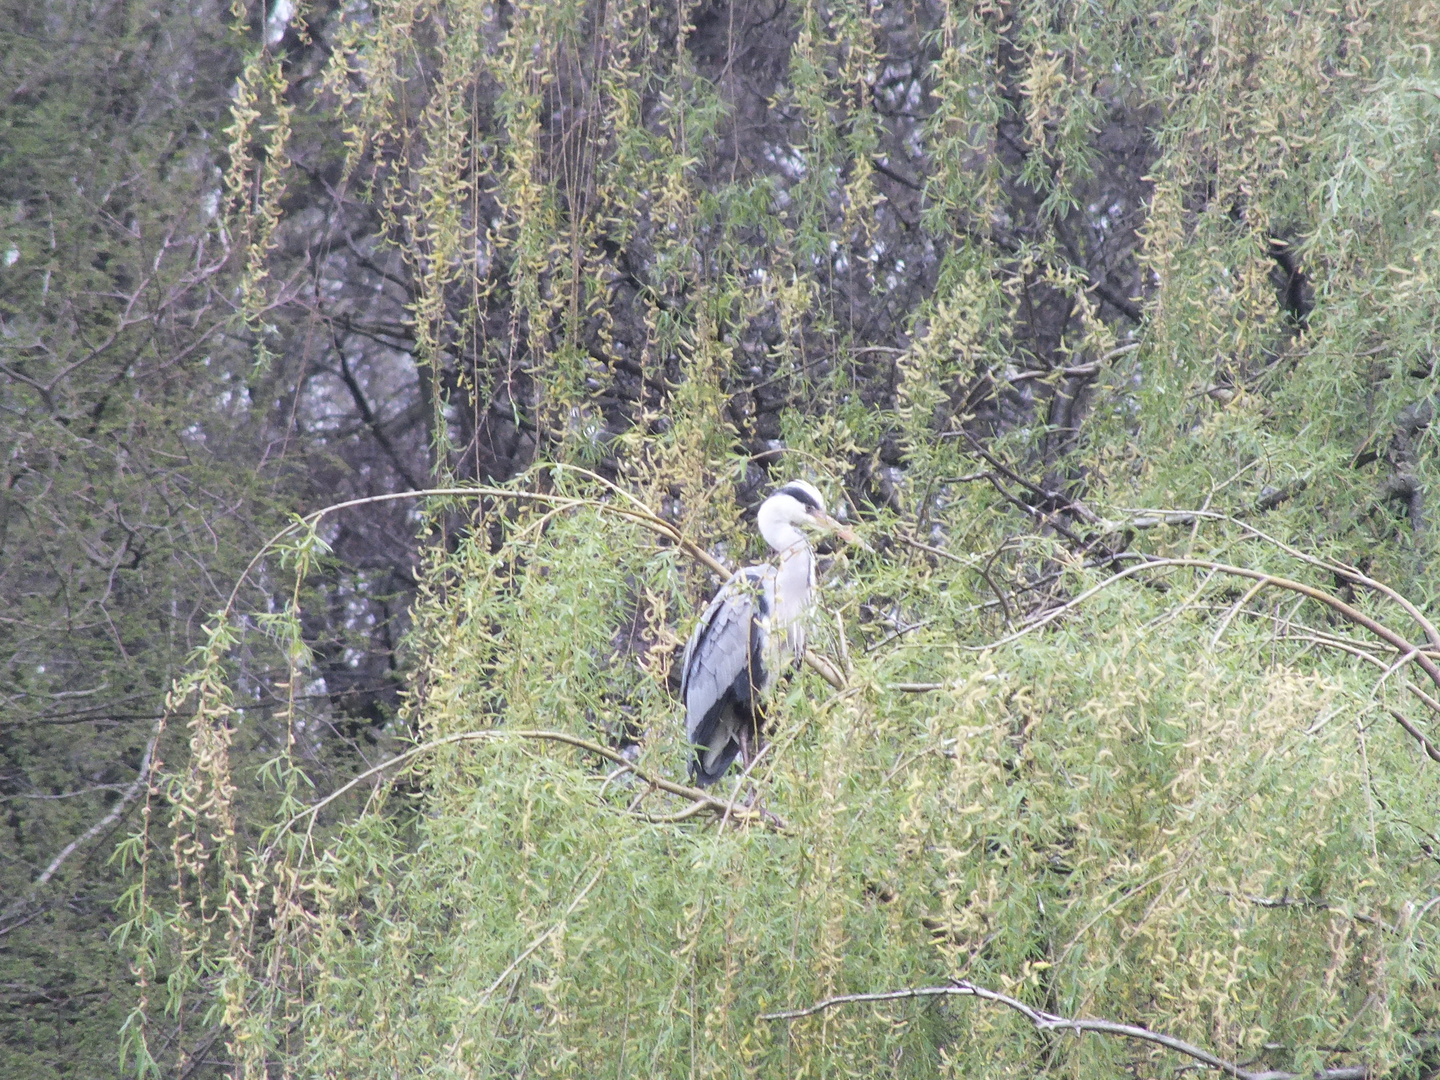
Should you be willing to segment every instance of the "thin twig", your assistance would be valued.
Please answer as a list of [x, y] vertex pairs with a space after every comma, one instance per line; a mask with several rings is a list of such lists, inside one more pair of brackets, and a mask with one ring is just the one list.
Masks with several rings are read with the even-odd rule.
[[[751, 760], [733, 786], [729, 803], [731, 807], [738, 805], [737, 800], [742, 787], [748, 779], [756, 766], [774, 744], [767, 742]], [[719, 823], [718, 833], [723, 834], [730, 817], [730, 812], [728, 808]]]
[[[467, 1019], [471, 1019], [488, 1003], [495, 993], [526, 959], [544, 944], [567, 920], [602, 876], [608, 863], [608, 857], [571, 901], [562, 915], [518, 954], [467, 1011]], [[456, 1022], [455, 1035], [448, 1048], [447, 1057], [452, 1063], [460, 1049], [466, 1029], [466, 1023]]]
[[1226, 630], [1233, 619], [1257, 593], [1263, 589], [1265, 581], [1261, 580], [1252, 585], [1223, 616], [1212, 637], [1209, 647], [1212, 651], [1217, 648]]
[[844, 674], [847, 679], [853, 676], [853, 666], [850, 656], [847, 637], [842, 613], [838, 609], [834, 613], [837, 629], [837, 641]]
[[[1135, 1039], [1165, 1047], [1239, 1080], [1292, 1080], [1309, 1074], [1275, 1071], [1254, 1072], [1178, 1038], [1142, 1027], [1105, 1020], [1068, 1018], [1033, 1008], [1013, 997], [961, 980], [947, 986], [914, 988], [878, 993], [842, 995], [829, 998], [802, 1009], [763, 1014], [758, 1019], [767, 1021], [792, 1020], [810, 1016], [836, 1006], [857, 1003], [951, 996], [971, 997], [1005, 1006], [1023, 1016], [1040, 1032], [1091, 1032]], [[1319, 1071], [1313, 1074], [1316, 1080], [1365, 1080], [1368, 1074], [1367, 1066], [1352, 1066]]]
[[[894, 622], [891, 624], [896, 628], [885, 637], [865, 647], [864, 652], [869, 654], [902, 637], [917, 630], [922, 629], [937, 622], [937, 618], [930, 618], [920, 620], [908, 626]], [[999, 601], [990, 601], [984, 605], [978, 605], [973, 610], [977, 610], [987, 607], [998, 606]]]
[[536, 937], [527, 948], [518, 955], [494, 981], [480, 997], [479, 1004], [484, 1005], [511, 974], [551, 936], [576, 909], [588, 893], [600, 879], [606, 867], [603, 863], [586, 884], [576, 895], [559, 919], [546, 930]]
[[669, 814], [649, 814], [631, 810], [630, 815], [651, 824], [672, 824], [687, 820], [710, 808], [705, 802], [696, 801], [692, 803], [685, 809]]
[[966, 559], [944, 550], [925, 543], [897, 530], [896, 537], [904, 543], [914, 548], [957, 563], [968, 568], [973, 568], [979, 558]]

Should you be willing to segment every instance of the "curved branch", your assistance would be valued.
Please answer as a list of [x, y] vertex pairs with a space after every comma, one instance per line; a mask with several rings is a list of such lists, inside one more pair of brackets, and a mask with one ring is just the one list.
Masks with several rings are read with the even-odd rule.
[[[1412, 662], [1422, 669], [1436, 688], [1440, 690], [1440, 667], [1435, 656], [1412, 644], [1402, 635], [1337, 597], [1313, 586], [1253, 569], [1199, 559], [1183, 558], [1146, 558], [1141, 562], [1116, 573], [1014, 633], [984, 646], [961, 646], [968, 651], [984, 651], [1011, 643], [1053, 622], [1066, 612], [1107, 587], [1146, 570], [1173, 567], [1203, 569], [1251, 580], [1256, 583], [1231, 611], [1231, 615], [1261, 589], [1272, 586], [1293, 592], [1321, 603], [1380, 638], [1402, 655], [1402, 660], [1385, 674]], [[1406, 732], [1419, 741], [1428, 757], [1440, 764], [1440, 751], [1409, 722], [1390, 710]], [[1399, 602], [1415, 617], [1429, 637], [1433, 627], [1409, 602], [1400, 597]], [[1398, 597], [1394, 590], [1362, 576], [1355, 578], [1359, 583], [1375, 588], [1387, 596]], [[1229, 615], [1211, 645], [1217, 641], [1229, 619]], [[924, 683], [924, 690], [936, 688]], [[1323, 562], [1308, 560], [1326, 566]]]
[[600, 756], [625, 767], [656, 788], [688, 799], [715, 814], [728, 815], [733, 819], [757, 821], [783, 833], [784, 823], [776, 823], [758, 811], [722, 800], [703, 790], [656, 777], [638, 768], [620, 753], [604, 746], [561, 731], [524, 729], [488, 729], [460, 733], [429, 741], [393, 757], [361, 773], [328, 795], [291, 817], [281, 825], [260, 857], [261, 862], [266, 862], [285, 833], [365, 781], [421, 755], [448, 745], [510, 738], [560, 742]]
[[969, 651], [982, 651], [1010, 643], [1054, 621], [1067, 611], [1107, 587], [1147, 570], [1175, 567], [1209, 570], [1254, 581], [1262, 588], [1272, 586], [1296, 593], [1318, 601], [1345, 617], [1349, 621], [1368, 630], [1404, 654], [1414, 653], [1414, 661], [1440, 689], [1440, 668], [1432, 657], [1418, 649], [1403, 636], [1358, 609], [1321, 589], [1296, 581], [1249, 568], [1192, 558], [1147, 558], [1113, 575], [1014, 633], [984, 646], [964, 646]]
[[1133, 515], [1156, 515], [1163, 521], [1178, 524], [1191, 524], [1198, 518], [1236, 525], [1255, 537], [1268, 543], [1296, 559], [1383, 595], [1395, 602], [1421, 627], [1433, 648], [1440, 649], [1440, 628], [1422, 613], [1416, 605], [1392, 587], [1370, 577], [1355, 567], [1348, 564], [1328, 561], [1294, 547], [1241, 519], [1216, 511], [1131, 508], [1124, 508], [1122, 512]]
[[1369, 1075], [1367, 1066], [1354, 1066], [1324, 1070], [1311, 1074], [1276, 1071], [1249, 1071], [1204, 1049], [1164, 1033], [1137, 1026], [1099, 1019], [1079, 1019], [1063, 1017], [1036, 1009], [1015, 998], [959, 979], [952, 985], [830, 997], [805, 1008], [759, 1015], [758, 1019], [766, 1021], [793, 1020], [809, 1016], [845, 1004], [947, 996], [972, 997], [1004, 1006], [1020, 1014], [1040, 1032], [1090, 1032], [1134, 1039], [1159, 1045], [1188, 1057], [1238, 1080], [1293, 1080], [1312, 1075], [1317, 1080], [1364, 1080]]
[[[728, 579], [732, 571], [707, 551], [622, 488], [587, 470], [572, 466], [558, 465], [598, 481], [634, 505], [620, 506], [589, 499], [486, 486], [432, 488], [363, 497], [331, 505], [297, 519], [269, 539], [256, 553], [238, 579], [218, 617], [225, 620], [233, 612], [241, 588], [266, 555], [285, 538], [302, 528], [314, 528], [327, 516], [338, 511], [399, 500], [431, 497], [512, 499], [544, 503], [559, 508], [587, 506], [603, 513], [610, 513], [634, 522], [665, 538], [723, 578]], [[844, 689], [844, 679], [826, 659], [807, 649], [804, 661], [836, 689]]]

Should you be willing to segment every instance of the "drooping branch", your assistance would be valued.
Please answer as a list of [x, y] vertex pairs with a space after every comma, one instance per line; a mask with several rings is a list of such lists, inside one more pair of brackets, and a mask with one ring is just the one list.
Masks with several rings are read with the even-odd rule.
[[1323, 1070], [1310, 1074], [1274, 1070], [1252, 1071], [1181, 1039], [1139, 1026], [1101, 1019], [1068, 1018], [1036, 1009], [1013, 997], [963, 980], [958, 980], [951, 985], [834, 996], [799, 1009], [762, 1014], [757, 1018], [764, 1021], [788, 1021], [811, 1016], [831, 1008], [850, 1004], [936, 997], [971, 997], [1007, 1007], [1025, 1018], [1040, 1032], [1089, 1032], [1144, 1041], [1170, 1049], [1238, 1080], [1293, 1080], [1313, 1076], [1315, 1080], [1364, 1080], [1369, 1075], [1367, 1066], [1352, 1066]]

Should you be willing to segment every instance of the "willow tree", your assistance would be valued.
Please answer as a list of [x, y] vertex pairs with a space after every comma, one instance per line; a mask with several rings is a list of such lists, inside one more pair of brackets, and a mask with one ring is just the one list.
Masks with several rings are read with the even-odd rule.
[[[300, 585], [350, 506], [316, 512], [264, 548], [171, 696], [171, 724], [189, 723], [189, 754], [156, 771], [144, 826], [121, 851], [138, 872], [128, 936], [146, 1000], [127, 1025], [126, 1054], [142, 1072], [190, 1074], [218, 1057], [238, 1076], [563, 1075], [1167, 1075], [1199, 1067], [1244, 1076], [1427, 1074], [1435, 1068], [1440, 675], [1427, 512], [1440, 242], [1440, 11], [1420, 1], [1309, 9], [1279, 4], [659, 5], [394, 1], [258, 17], [235, 103], [226, 180], [232, 229], [250, 253], [241, 294], [264, 364], [307, 324], [276, 316], [314, 220], [296, 211], [309, 184], [375, 215], [372, 235], [334, 237], [369, 262], [393, 255], [432, 448], [433, 488], [410, 493], [428, 549], [409, 644], [411, 749], [323, 795], [312, 792], [292, 743], [264, 752], [238, 720], [233, 658], [272, 649], [295, 695], [309, 663]], [[799, 474], [846, 508], [877, 551], [833, 558], [813, 639], [818, 661], [787, 684], [771, 708], [770, 749], [751, 774], [703, 793], [688, 788], [675, 682], [677, 648], [722, 571], [760, 553], [743, 514], [767, 483]], [[309, 315], [376, 336], [372, 309], [315, 287]], [[287, 573], [298, 583], [285, 611], [250, 610], [248, 582]], [[267, 755], [256, 794], [243, 772]]]

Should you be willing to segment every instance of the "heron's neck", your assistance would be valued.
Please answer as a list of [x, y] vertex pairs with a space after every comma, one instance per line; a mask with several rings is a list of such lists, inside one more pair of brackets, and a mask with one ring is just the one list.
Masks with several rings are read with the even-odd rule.
[[[802, 597], [808, 600], [809, 591], [814, 588], [814, 555], [808, 537], [798, 528], [786, 522], [762, 522], [762, 535], [778, 556], [778, 582], [780, 594], [790, 600], [781, 606], [790, 607]], [[781, 615], [782, 621], [788, 621], [797, 615], [800, 609], [796, 606], [793, 610]]]
[[813, 551], [808, 540], [803, 534], [799, 534], [796, 540], [778, 552], [778, 569], [782, 577], [793, 576], [798, 579], [802, 578], [808, 581], [813, 577], [814, 561]]
[[762, 536], [773, 551], [783, 554], [798, 546], [808, 550], [809, 544], [807, 537], [800, 529], [786, 522], [770, 522], [766, 528], [762, 523]]
[[776, 504], [781, 501], [772, 498], [762, 505], [757, 516], [757, 526], [762, 536], [773, 551], [782, 553], [799, 544], [808, 546], [808, 542], [803, 532], [793, 523], [782, 516], [784, 509]]

